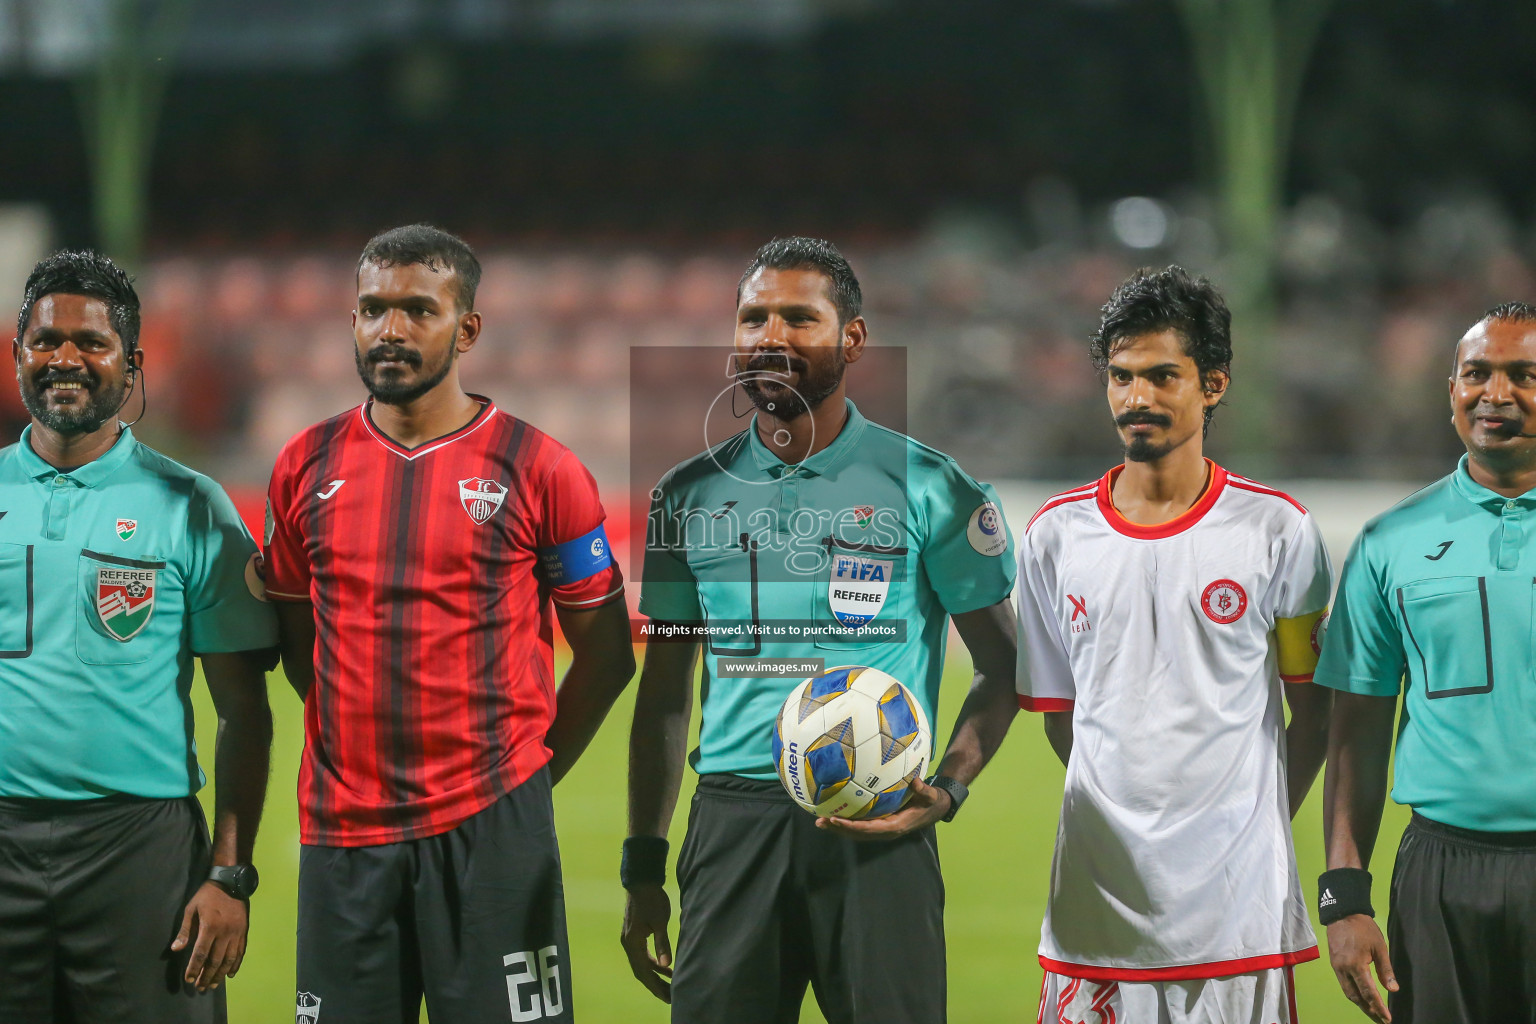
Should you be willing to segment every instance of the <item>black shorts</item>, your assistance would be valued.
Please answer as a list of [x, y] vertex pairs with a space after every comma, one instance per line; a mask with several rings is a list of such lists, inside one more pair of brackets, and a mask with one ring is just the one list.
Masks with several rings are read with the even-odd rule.
[[448, 832], [432, 837], [367, 847], [303, 846], [300, 857], [297, 957], [297, 1020], [302, 1024], [418, 1024], [423, 996], [432, 1021], [572, 1021], [565, 912], [548, 770], [542, 770], [506, 796]]
[[182, 980], [191, 946], [176, 955], [168, 948], [179, 930], [186, 903], [207, 878], [211, 859], [207, 825], [196, 798], [165, 800], [112, 797], [79, 801], [0, 799], [0, 1021], [135, 1024], [222, 1024], [226, 1019], [224, 986], [201, 994]]
[[701, 776], [691, 807], [687, 835], [679, 856], [680, 919], [672, 1007], [674, 1024], [795, 1024], [808, 984], [830, 1024], [937, 1024], [945, 1019], [944, 891], [933, 828], [889, 842], [858, 842], [815, 828], [813, 816], [792, 802], [777, 781], [756, 781], [729, 775]]
[[1403, 836], [1393, 872], [1389, 926], [1389, 954], [1400, 989], [1389, 996], [1389, 1008], [1396, 1024], [1536, 1024], [1536, 833], [1493, 833], [1467, 830], [1436, 823], [1415, 813]]

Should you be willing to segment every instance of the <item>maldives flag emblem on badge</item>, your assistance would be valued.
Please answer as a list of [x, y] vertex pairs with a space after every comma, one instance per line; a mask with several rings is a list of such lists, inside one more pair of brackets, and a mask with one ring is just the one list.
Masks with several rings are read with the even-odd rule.
[[118, 518], [116, 521], [116, 532], [121, 540], [126, 541], [130, 539], [135, 533], [137, 526], [137, 521], [134, 519]]
[[873, 506], [865, 505], [856, 506], [852, 509], [855, 519], [857, 525], [862, 528], [868, 528], [873, 517], [875, 510]]
[[461, 503], [472, 520], [478, 525], [487, 521], [502, 505], [508, 489], [496, 481], [480, 478], [468, 478], [458, 482]]
[[106, 632], [116, 640], [126, 642], [142, 631], [149, 621], [154, 608], [157, 570], [113, 566], [97, 568], [96, 605], [99, 618]]

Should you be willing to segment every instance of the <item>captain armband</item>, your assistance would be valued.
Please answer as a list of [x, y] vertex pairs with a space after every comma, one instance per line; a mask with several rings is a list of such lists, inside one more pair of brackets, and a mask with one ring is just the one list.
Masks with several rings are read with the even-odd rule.
[[559, 586], [583, 580], [595, 575], [613, 564], [611, 549], [603, 525], [599, 524], [595, 529], [584, 535], [562, 543], [538, 549], [537, 555], [542, 572], [550, 586]]

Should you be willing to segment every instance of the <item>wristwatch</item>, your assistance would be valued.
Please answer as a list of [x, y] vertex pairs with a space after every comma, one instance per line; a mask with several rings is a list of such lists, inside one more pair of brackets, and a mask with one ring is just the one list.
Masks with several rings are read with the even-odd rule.
[[936, 774], [926, 781], [928, 785], [943, 790], [950, 796], [951, 804], [948, 810], [941, 820], [947, 822], [952, 821], [968, 795], [968, 788], [957, 780], [949, 776]]
[[218, 885], [234, 899], [249, 900], [257, 889], [259, 882], [259, 875], [253, 864], [238, 864], [231, 866], [213, 866], [209, 873], [209, 880]]

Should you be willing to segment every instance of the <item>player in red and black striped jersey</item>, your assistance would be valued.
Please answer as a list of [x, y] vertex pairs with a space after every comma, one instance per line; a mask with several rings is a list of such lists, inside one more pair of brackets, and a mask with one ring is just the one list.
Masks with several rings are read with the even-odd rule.
[[[285, 668], [305, 702], [305, 747], [299, 782], [302, 839], [298, 976], [301, 1006], [324, 1002], [327, 1021], [414, 1019], [424, 993], [434, 1019], [492, 1019], [539, 1010], [540, 1018], [569, 1019], [561, 886], [549, 793], [592, 737], [634, 669], [622, 577], [609, 549], [596, 484], [575, 456], [552, 438], [460, 388], [456, 359], [478, 340], [481, 316], [471, 310], [480, 267], [468, 247], [454, 236], [417, 224], [372, 239], [360, 260], [354, 327], [359, 372], [373, 399], [297, 435], [278, 457], [269, 493], [267, 584], [280, 612]], [[557, 692], [552, 674], [552, 606], [572, 647], [573, 665]]]

